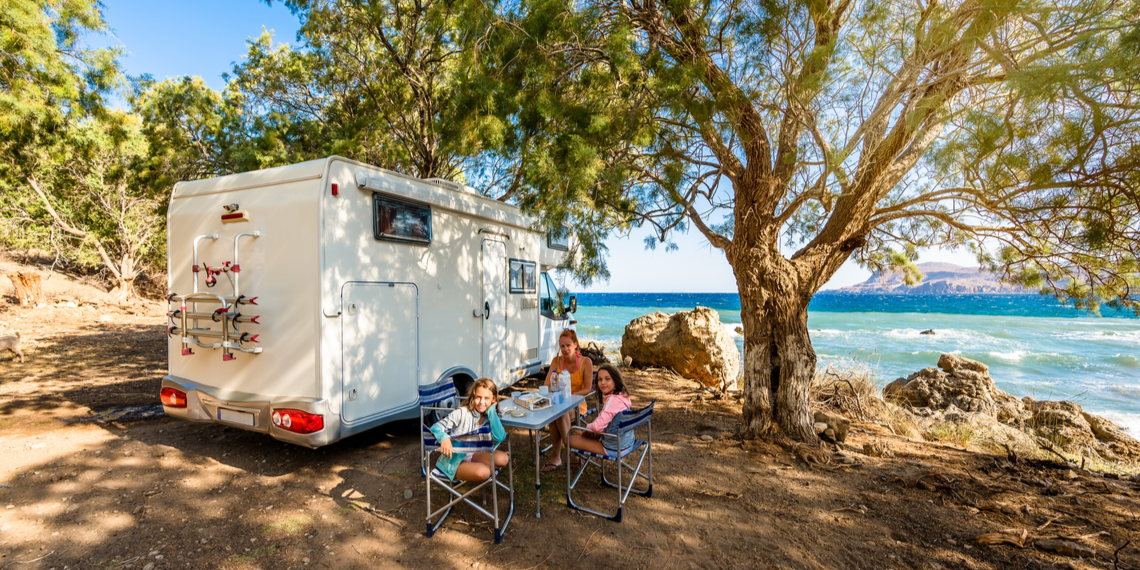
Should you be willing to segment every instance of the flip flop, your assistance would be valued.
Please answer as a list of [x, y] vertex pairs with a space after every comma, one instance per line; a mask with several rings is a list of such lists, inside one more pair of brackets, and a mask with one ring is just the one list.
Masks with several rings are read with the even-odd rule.
[[556, 464], [548, 463], [540, 469], [541, 472], [546, 473], [552, 472], [561, 469], [565, 467], [562, 463]]

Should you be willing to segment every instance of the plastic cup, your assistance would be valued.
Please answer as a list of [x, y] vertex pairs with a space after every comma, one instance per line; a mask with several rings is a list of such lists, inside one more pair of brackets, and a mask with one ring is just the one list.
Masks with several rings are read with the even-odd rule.
[[541, 396], [548, 397], [549, 395], [549, 387], [544, 385], [539, 387], [539, 392]]

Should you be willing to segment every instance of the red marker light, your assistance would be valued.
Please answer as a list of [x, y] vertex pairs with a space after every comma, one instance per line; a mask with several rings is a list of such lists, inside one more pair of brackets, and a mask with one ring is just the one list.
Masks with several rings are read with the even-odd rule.
[[333, 196], [338, 196], [338, 185], [334, 182], [331, 186], [331, 191]]
[[319, 414], [313, 414], [299, 410], [293, 409], [275, 409], [271, 417], [273, 424], [276, 426], [292, 432], [304, 434], [314, 433], [322, 430], [324, 426], [323, 421], [323, 416]]
[[169, 387], [163, 387], [160, 392], [160, 398], [163, 404], [166, 406], [174, 408], [187, 408], [187, 398], [185, 392]]

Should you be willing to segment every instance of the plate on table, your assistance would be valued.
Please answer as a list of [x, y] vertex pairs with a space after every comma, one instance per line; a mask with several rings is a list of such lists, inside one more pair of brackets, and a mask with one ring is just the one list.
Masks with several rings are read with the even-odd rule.
[[509, 415], [516, 418], [521, 418], [526, 416], [527, 414], [526, 410], [519, 408], [515, 408], [509, 411]]

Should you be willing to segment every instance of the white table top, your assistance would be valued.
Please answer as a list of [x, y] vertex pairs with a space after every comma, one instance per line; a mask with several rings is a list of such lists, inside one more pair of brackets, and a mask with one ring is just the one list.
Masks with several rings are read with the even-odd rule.
[[[585, 397], [581, 395], [570, 395], [572, 396], [560, 405], [554, 405], [541, 410], [531, 411], [516, 405], [514, 407], [528, 411], [524, 417], [515, 417], [508, 414], [500, 414], [501, 422], [504, 426], [533, 430], [540, 429], [548, 425], [556, 419], [564, 415], [584, 401]], [[500, 408], [505, 403], [514, 404], [508, 400], [499, 403]]]

